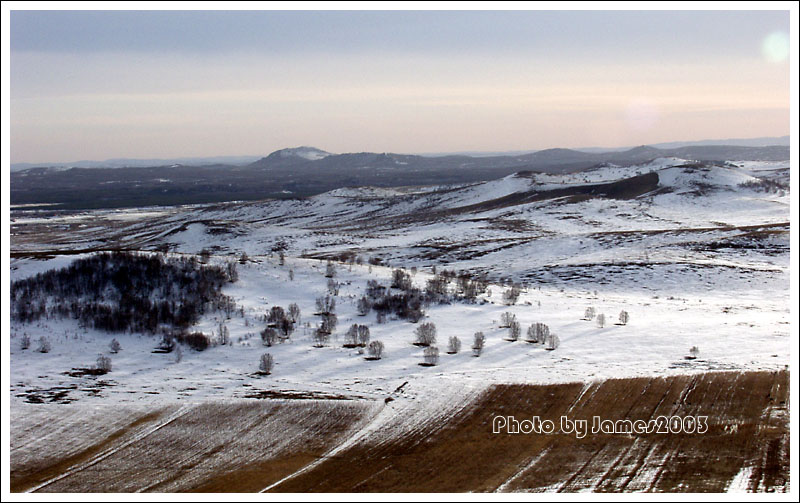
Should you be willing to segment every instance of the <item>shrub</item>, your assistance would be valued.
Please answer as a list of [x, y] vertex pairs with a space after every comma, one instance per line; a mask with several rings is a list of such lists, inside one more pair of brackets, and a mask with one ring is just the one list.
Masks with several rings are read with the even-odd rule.
[[[188, 333], [178, 334], [176, 337], [177, 341], [188, 346], [197, 351], [205, 351], [211, 344], [209, 337], [201, 332]], [[168, 352], [175, 348], [173, 342], [173, 348], [166, 352]]]
[[98, 355], [96, 362], [96, 369], [104, 373], [109, 373], [112, 369], [112, 359], [108, 356], [102, 355]]
[[621, 325], [625, 325], [628, 323], [629, 319], [629, 315], [627, 311], [623, 310], [622, 310], [619, 315], [619, 322]]
[[393, 269], [391, 288], [394, 288], [406, 291], [410, 290], [412, 287], [412, 283], [410, 275], [402, 269]]
[[513, 341], [517, 341], [521, 333], [521, 327], [519, 322], [513, 321], [509, 328], [509, 339]]
[[326, 268], [325, 277], [328, 278], [334, 278], [336, 275], [336, 270], [334, 265], [332, 261], [328, 260], [326, 264]]
[[593, 319], [595, 315], [595, 311], [594, 307], [587, 307], [584, 314], [584, 319], [587, 320], [591, 320]]
[[327, 345], [330, 339], [330, 332], [325, 331], [319, 326], [314, 332], [312, 336], [314, 342], [314, 346], [319, 348]]
[[605, 315], [601, 313], [597, 315], [596, 323], [599, 328], [603, 328], [605, 325]]
[[370, 338], [370, 334], [369, 327], [365, 325], [358, 325], [358, 342], [359, 346], [364, 347], [369, 343]]
[[28, 334], [26, 333], [27, 334], [23, 334], [23, 335], [20, 342], [20, 346], [21, 350], [26, 350], [30, 348], [31, 340]]
[[366, 296], [362, 296], [359, 300], [357, 304], [357, 311], [360, 316], [365, 316], [370, 313], [371, 308], [371, 304], [369, 300]]
[[111, 352], [114, 353], [118, 353], [122, 348], [120, 344], [116, 338], [115, 338], [110, 342], [109, 347]]
[[99, 355], [96, 361], [96, 366], [97, 370], [103, 373], [107, 373], [111, 371], [112, 367], [111, 358], [107, 356]]

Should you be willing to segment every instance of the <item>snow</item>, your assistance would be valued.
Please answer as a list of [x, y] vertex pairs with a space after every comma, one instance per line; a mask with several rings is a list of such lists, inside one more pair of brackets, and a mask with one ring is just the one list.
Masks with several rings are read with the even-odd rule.
[[[788, 163], [738, 163], [699, 169], [683, 167], [691, 161], [671, 158], [631, 167], [607, 166], [578, 174], [511, 176], [489, 182], [448, 187], [406, 188], [345, 188], [306, 199], [70, 213], [17, 212], [12, 223], [12, 251], [106, 247], [113, 242], [148, 250], [167, 243], [175, 254], [213, 250], [212, 263], [234, 260], [245, 251], [253, 262], [239, 266], [240, 281], [224, 288], [246, 312], [227, 321], [218, 313], [207, 313], [195, 329], [215, 335], [221, 320], [228, 326], [234, 345], [213, 347], [201, 353], [186, 349], [179, 364], [171, 354], [151, 354], [158, 338], [144, 334], [108, 334], [82, 328], [70, 319], [11, 326], [12, 401], [22, 405], [32, 391], [77, 384], [68, 397], [87, 403], [169, 403], [238, 398], [255, 389], [298, 390], [344, 394], [357, 399], [384, 398], [408, 380], [403, 397], [441, 394], [443, 411], [458, 406], [461, 392], [476, 393], [493, 383], [546, 383], [726, 370], [780, 369], [789, 363], [789, 196], [744, 189], [739, 185], [763, 173], [782, 173]], [[378, 325], [374, 314], [358, 317], [355, 306], [370, 278], [390, 282], [391, 266], [337, 265], [341, 289], [337, 301], [338, 327], [328, 348], [312, 348], [314, 299], [326, 294], [325, 261], [309, 258], [347, 252], [417, 269], [413, 282], [423, 288], [433, 266], [484, 273], [495, 282], [477, 303], [430, 306], [425, 321], [436, 323], [442, 354], [450, 335], [462, 338], [461, 354], [443, 355], [436, 367], [421, 367], [422, 349], [412, 345], [416, 325], [397, 319]], [[656, 170], [662, 187], [672, 190], [625, 200], [596, 198], [576, 201], [548, 200], [486, 210], [460, 209], [516, 193], [610, 181]], [[302, 308], [302, 322], [289, 343], [263, 348], [259, 334], [264, 313], [273, 305], [287, 306], [294, 301]], [[525, 330], [533, 322], [545, 322], [562, 341], [555, 352], [523, 342], [508, 342], [497, 322], [504, 311], [514, 312]], [[111, 337], [119, 340], [124, 350], [112, 356], [113, 369], [99, 393], [83, 391], [93, 378], [72, 378], [62, 372], [93, 364], [98, 354], [106, 354]], [[369, 362], [355, 350], [341, 347], [343, 334], [352, 323], [369, 325], [372, 339], [385, 343], [385, 358]], [[11, 280], [66, 265], [77, 256], [60, 255], [47, 260], [11, 259]], [[504, 277], [528, 284], [515, 307], [501, 305]], [[254, 376], [261, 353], [271, 352], [277, 365], [271, 377]], [[606, 315], [607, 327], [580, 319], [589, 305]], [[472, 335], [480, 330], [488, 337], [481, 357], [471, 356]], [[34, 352], [37, 338], [49, 336], [53, 350], [46, 354]], [[286, 265], [280, 266], [272, 248], [287, 245]], [[21, 351], [18, 340], [24, 332], [32, 338], [32, 349]], [[622, 309], [631, 313], [628, 326], [615, 325]], [[701, 349], [698, 360], [683, 359], [695, 344]], [[714, 247], [731, 241], [736, 247]]]

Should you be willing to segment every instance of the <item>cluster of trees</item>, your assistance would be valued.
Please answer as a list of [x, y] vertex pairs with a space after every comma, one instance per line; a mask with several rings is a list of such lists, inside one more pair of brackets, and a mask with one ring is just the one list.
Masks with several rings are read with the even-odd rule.
[[12, 320], [29, 323], [43, 318], [75, 318], [84, 326], [112, 332], [132, 331], [155, 333], [163, 326], [186, 328], [195, 323], [201, 315], [210, 310], [223, 311], [229, 317], [236, 307], [232, 299], [221, 293], [222, 285], [235, 280], [229, 267], [203, 266], [193, 257], [166, 258], [160, 254], [138, 254], [130, 252], [99, 253], [75, 261], [63, 269], [47, 271], [12, 283], [10, 300]]
[[478, 295], [485, 293], [489, 284], [488, 280], [485, 275], [475, 277], [464, 271], [457, 273], [454, 271], [443, 270], [434, 273], [434, 277], [427, 281], [425, 291], [426, 301], [429, 303], [437, 303], [444, 304], [459, 301], [471, 303], [476, 301]]
[[[584, 319], [588, 321], [595, 319], [598, 327], [603, 328], [606, 324], [606, 316], [602, 313], [596, 314], [595, 308], [590, 306], [591, 307], [587, 307], [584, 313]], [[618, 316], [618, 325], [627, 325], [629, 318], [629, 313], [622, 309]]]
[[[377, 312], [379, 321], [384, 320], [387, 314], [392, 313], [403, 319], [416, 323], [424, 317], [423, 306], [427, 303], [422, 291], [411, 284], [410, 276], [400, 269], [396, 269], [400, 274], [393, 277], [392, 285], [399, 285], [388, 288], [374, 280], [368, 280], [366, 294], [358, 302], [358, 308], [359, 314], [366, 315], [373, 309]], [[392, 288], [400, 289], [400, 293], [393, 293]]]
[[363, 347], [361, 348], [367, 347], [370, 340], [370, 331], [367, 325], [352, 324], [345, 335], [345, 342], [342, 346], [348, 348]]
[[300, 322], [300, 316], [301, 312], [299, 306], [295, 303], [291, 303], [286, 310], [280, 306], [272, 306], [263, 319], [267, 325], [260, 333], [263, 344], [268, 347], [273, 345], [277, 342], [283, 343], [290, 338], [295, 329], [296, 324]]

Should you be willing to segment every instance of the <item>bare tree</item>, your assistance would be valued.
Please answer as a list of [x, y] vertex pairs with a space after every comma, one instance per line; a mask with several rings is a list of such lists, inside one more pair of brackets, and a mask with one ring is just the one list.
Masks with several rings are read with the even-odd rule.
[[503, 293], [503, 302], [507, 305], [514, 305], [517, 301], [521, 292], [520, 287], [516, 285], [512, 285], [510, 288]]
[[622, 310], [619, 315], [619, 322], [621, 325], [625, 325], [628, 323], [629, 319], [629, 315], [627, 311], [623, 310]]
[[115, 354], [119, 352], [122, 348], [121, 345], [116, 338], [113, 338], [109, 345], [110, 351]]
[[320, 326], [320, 330], [327, 332], [329, 335], [335, 331], [338, 320], [337, 315], [333, 313], [329, 313], [322, 316]]
[[696, 359], [699, 355], [699, 348], [696, 346], [692, 346], [689, 351], [689, 356], [685, 358], [690, 359]]
[[423, 358], [424, 360], [423, 365], [428, 366], [434, 366], [438, 364], [439, 358], [439, 349], [435, 346], [429, 346], [424, 349], [423, 354]]
[[21, 350], [26, 350], [30, 348], [31, 342], [30, 336], [26, 333], [22, 336], [20, 343], [20, 346]]
[[509, 328], [509, 340], [514, 341], [518, 340], [521, 333], [521, 327], [519, 322], [513, 321]]
[[39, 346], [37, 349], [38, 352], [43, 353], [49, 353], [51, 350], [51, 344], [48, 338], [44, 336], [41, 336], [38, 341], [39, 342]]
[[274, 361], [272, 355], [268, 353], [263, 353], [260, 358], [259, 369], [260, 373], [265, 375], [269, 375], [274, 367]]
[[288, 316], [291, 322], [295, 324], [299, 322], [301, 318], [301, 312], [299, 306], [295, 303], [291, 303], [288, 307]]
[[529, 327], [527, 333], [527, 342], [544, 344], [546, 340], [550, 333], [549, 327], [545, 323], [536, 322]]
[[270, 347], [275, 344], [277, 340], [278, 334], [274, 328], [268, 327], [260, 332], [262, 340], [264, 346]]
[[456, 354], [460, 352], [461, 346], [461, 342], [459, 338], [455, 336], [450, 336], [448, 344], [448, 354]]
[[174, 362], [179, 364], [182, 360], [183, 354], [182, 350], [180, 346], [177, 346], [175, 350], [174, 358]]
[[96, 361], [96, 366], [97, 370], [103, 373], [107, 373], [111, 371], [112, 365], [111, 358], [103, 355], [99, 355]]
[[319, 347], [317, 348], [323, 347], [329, 343], [330, 337], [330, 332], [325, 331], [321, 327], [317, 327], [314, 331], [313, 335], [314, 347]]
[[474, 335], [474, 340], [472, 348], [474, 356], [479, 357], [482, 353], [485, 343], [485, 337], [483, 332], [476, 332]]
[[358, 342], [361, 347], [366, 347], [369, 342], [370, 338], [370, 331], [368, 326], [364, 325], [359, 325], [357, 331], [358, 329]]
[[369, 356], [368, 359], [373, 360], [378, 360], [382, 358], [384, 349], [384, 344], [380, 341], [375, 340], [369, 343], [367, 348]]
[[603, 328], [605, 325], [606, 320], [605, 319], [605, 314], [601, 313], [597, 315], [596, 323], [599, 328]]
[[557, 335], [553, 334], [548, 334], [544, 342], [546, 350], [554, 350], [558, 348], [560, 344], [560, 339]]
[[354, 347], [358, 346], [358, 324], [352, 324], [349, 328], [345, 334], [345, 341], [343, 345], [345, 347]]
[[510, 327], [512, 322], [516, 321], [516, 317], [513, 313], [507, 312], [501, 313], [499, 328], [506, 328]]
[[289, 276], [289, 280], [292, 281], [294, 280], [294, 273], [293, 269], [290, 269], [288, 274]]
[[428, 322], [420, 325], [415, 331], [416, 336], [416, 340], [415, 344], [421, 346], [430, 346], [436, 342], [436, 328], [433, 322]]
[[231, 342], [229, 331], [227, 327], [224, 323], [220, 323], [219, 327], [218, 342], [221, 345], [229, 345]]
[[280, 252], [279, 250], [279, 264], [280, 266], [284, 266], [285, 264], [285, 253], [282, 249]]
[[595, 315], [595, 311], [594, 307], [587, 307], [584, 314], [584, 319], [587, 320], [591, 320], [593, 319]]
[[366, 316], [370, 312], [371, 308], [371, 303], [366, 296], [362, 296], [359, 300], [357, 304], [357, 309], [358, 315], [362, 316]]
[[245, 264], [249, 261], [249, 258], [246, 252], [243, 251], [240, 256], [239, 261], [239, 263], [244, 265]]
[[333, 279], [334, 278], [329, 278], [327, 284], [328, 293], [333, 296], [338, 296], [340, 288], [340, 283]]
[[336, 269], [332, 261], [328, 260], [326, 264], [326, 268], [325, 277], [328, 278], [334, 278], [336, 275]]

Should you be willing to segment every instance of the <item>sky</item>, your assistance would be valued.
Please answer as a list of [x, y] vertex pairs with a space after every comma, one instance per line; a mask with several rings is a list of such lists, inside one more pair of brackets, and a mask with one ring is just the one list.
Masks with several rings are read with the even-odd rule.
[[88, 159], [265, 155], [279, 148], [310, 145], [332, 152], [400, 152], [405, 153], [526, 150], [560, 147], [618, 147], [673, 141], [789, 135], [790, 122], [789, 11], [34, 11], [10, 10], [10, 162], [64, 162]]

